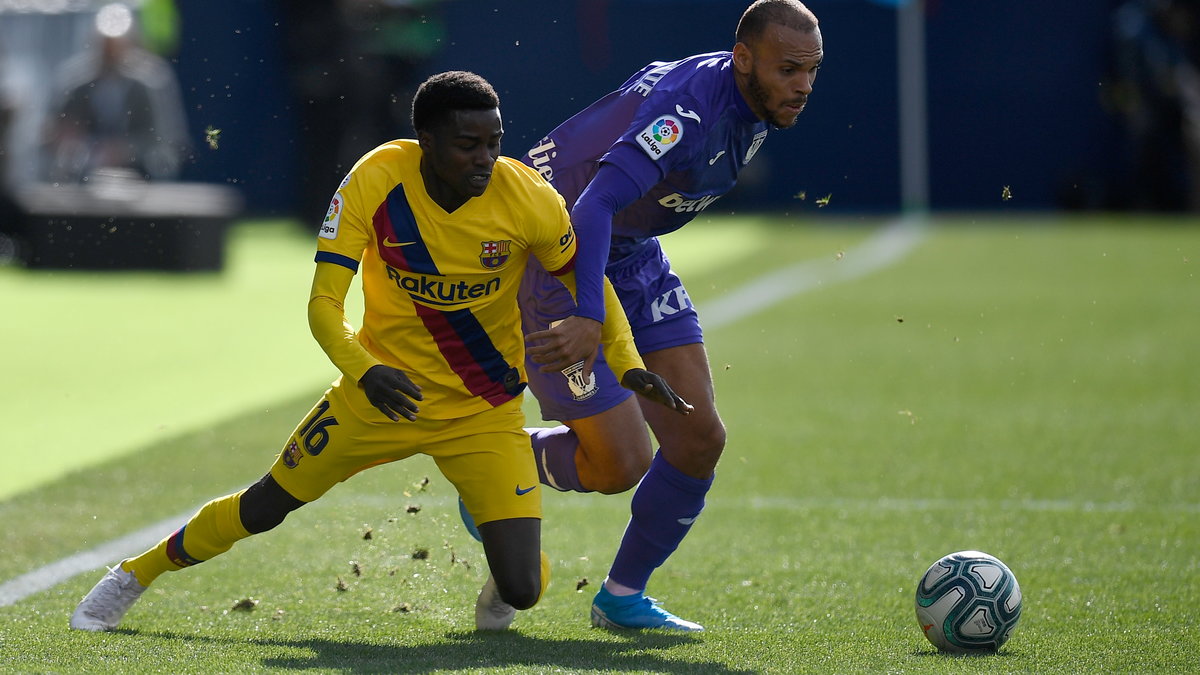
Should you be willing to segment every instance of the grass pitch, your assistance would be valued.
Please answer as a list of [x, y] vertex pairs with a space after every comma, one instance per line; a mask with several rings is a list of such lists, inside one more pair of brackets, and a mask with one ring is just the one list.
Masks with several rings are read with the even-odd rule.
[[[817, 672], [1196, 672], [1200, 666], [1200, 464], [1196, 456], [1200, 287], [1200, 229], [1165, 220], [951, 219], [939, 219], [919, 247], [897, 264], [843, 284], [829, 284], [707, 333], [714, 378], [730, 439], [706, 511], [678, 553], [653, 577], [650, 592], [674, 611], [709, 628], [699, 637], [591, 630], [585, 614], [627, 519], [628, 496], [546, 495], [545, 547], [554, 562], [554, 580], [541, 604], [520, 616], [509, 635], [474, 634], [470, 606], [486, 574], [481, 551], [457, 523], [453, 490], [422, 458], [368, 471], [292, 515], [285, 524], [204, 565], [159, 579], [112, 635], [68, 632], [65, 619], [102, 570], [88, 572], [0, 610], [0, 670], [16, 672], [645, 672], [670, 673]], [[142, 437], [60, 479], [32, 478], [0, 505], [5, 532], [0, 582], [175, 514], [257, 479], [323, 384], [319, 351], [306, 346], [310, 385], [280, 384], [235, 415], [216, 405], [194, 430], [146, 442]], [[699, 307], [764, 273], [803, 258], [835, 260], [871, 234], [872, 223], [751, 220], [713, 217], [664, 240]], [[992, 552], [1014, 569], [1025, 596], [1024, 614], [1013, 638], [997, 656], [962, 658], [940, 656], [922, 637], [912, 613], [915, 582], [944, 553], [970, 548]], [[296, 307], [289, 335], [306, 342], [302, 305], [309, 271], [260, 292]], [[71, 415], [54, 406], [24, 411], [10, 427], [70, 425]], [[21, 297], [45, 278], [4, 269], [0, 282]], [[80, 377], [76, 395], [126, 394], [113, 382]], [[237, 284], [243, 265], [269, 264], [254, 255], [204, 284]], [[122, 330], [122, 316], [93, 316], [88, 323], [97, 334]], [[24, 362], [52, 364], [58, 352], [21, 346]], [[59, 288], [67, 295], [110, 280], [81, 276]], [[270, 352], [269, 335], [246, 335], [246, 354]], [[272, 251], [312, 248], [280, 231]], [[195, 312], [240, 311], [223, 298]], [[201, 381], [201, 398], [221, 396], [223, 387]], [[197, 366], [180, 363], [161, 367], [160, 378]], [[155, 292], [130, 282], [129, 301]], [[163, 344], [153, 340], [136, 348], [154, 354]], [[63, 328], [37, 316], [49, 335]], [[257, 235], [234, 242], [253, 249]], [[120, 437], [122, 424], [99, 428]]]

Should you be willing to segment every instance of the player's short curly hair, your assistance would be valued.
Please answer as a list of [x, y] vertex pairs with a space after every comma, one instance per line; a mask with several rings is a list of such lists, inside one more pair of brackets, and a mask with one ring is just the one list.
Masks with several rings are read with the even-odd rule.
[[482, 77], [469, 71], [448, 71], [431, 76], [420, 85], [413, 99], [412, 105], [411, 120], [414, 130], [419, 133], [425, 130], [429, 130], [449, 120], [455, 111], [464, 110], [491, 110], [499, 107], [499, 99], [493, 87]]
[[769, 24], [781, 25], [803, 33], [810, 33], [817, 30], [818, 22], [814, 14], [799, 0], [756, 0], [744, 12], [738, 24], [735, 35], [736, 41], [749, 44], [761, 36]]

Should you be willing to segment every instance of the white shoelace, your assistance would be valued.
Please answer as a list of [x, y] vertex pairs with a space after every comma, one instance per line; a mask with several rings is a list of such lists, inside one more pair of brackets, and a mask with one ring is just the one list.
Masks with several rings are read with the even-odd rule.
[[113, 576], [114, 582], [101, 584], [97, 591], [97, 595], [89, 605], [87, 613], [100, 620], [110, 622], [120, 619], [131, 604], [141, 593], [135, 576], [120, 569], [118, 565], [108, 569], [109, 574]]

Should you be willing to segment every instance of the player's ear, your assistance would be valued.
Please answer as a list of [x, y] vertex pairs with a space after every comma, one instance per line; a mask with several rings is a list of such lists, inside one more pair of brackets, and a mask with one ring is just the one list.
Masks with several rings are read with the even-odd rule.
[[733, 60], [735, 67], [740, 74], [747, 75], [753, 70], [753, 55], [749, 46], [743, 42], [737, 42], [733, 48]]
[[433, 134], [427, 130], [417, 132], [417, 138], [419, 146], [424, 153], [431, 153], [434, 143]]

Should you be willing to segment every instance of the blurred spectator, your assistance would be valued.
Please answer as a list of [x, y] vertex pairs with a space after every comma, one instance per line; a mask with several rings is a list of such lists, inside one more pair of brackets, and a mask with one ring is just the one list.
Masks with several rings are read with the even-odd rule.
[[10, 157], [9, 149], [11, 140], [10, 134], [16, 115], [18, 102], [16, 94], [9, 85], [6, 69], [5, 54], [0, 49], [0, 263], [14, 258], [16, 254], [14, 237], [19, 236], [21, 229], [21, 213], [12, 197], [12, 186], [9, 179], [8, 168]]
[[1133, 208], [1163, 210], [1200, 209], [1200, 0], [1127, 0], [1116, 9], [1114, 16], [1116, 95], [1116, 106], [1125, 124], [1132, 146], [1132, 184], [1128, 186]]
[[189, 149], [179, 85], [169, 63], [140, 47], [138, 30], [131, 10], [121, 3], [103, 6], [96, 16], [97, 43], [94, 48], [72, 58], [61, 67], [56, 87], [62, 98], [52, 109], [46, 129], [46, 178], [58, 182], [74, 182], [84, 180], [100, 169], [123, 169], [152, 180], [177, 179]]
[[438, 9], [439, 0], [280, 0], [279, 9], [285, 36], [285, 48], [301, 153], [300, 200], [296, 211], [303, 227], [313, 229], [322, 221], [337, 185], [359, 157], [382, 143], [408, 134], [409, 103], [434, 54], [441, 48], [445, 30]]

